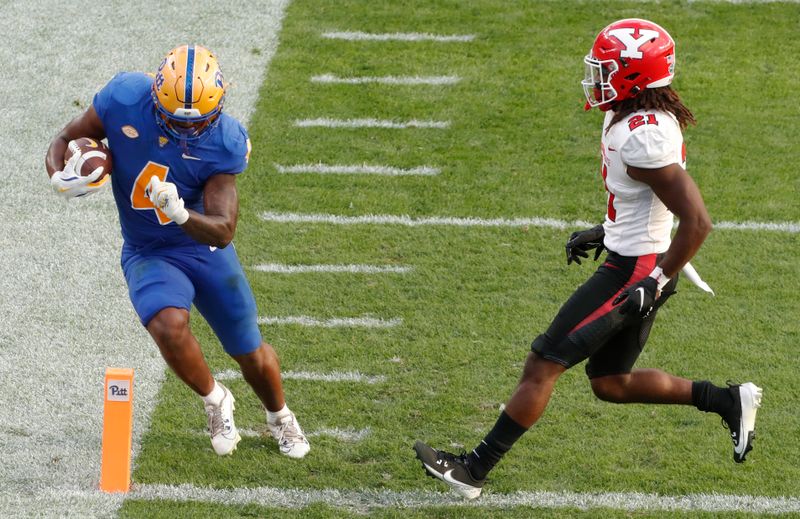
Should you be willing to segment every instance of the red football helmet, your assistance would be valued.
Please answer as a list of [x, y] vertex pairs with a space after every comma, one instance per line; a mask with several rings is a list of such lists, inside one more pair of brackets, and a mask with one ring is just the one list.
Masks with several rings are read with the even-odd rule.
[[624, 19], [611, 24], [601, 31], [596, 38], [590, 52], [584, 59], [586, 71], [582, 84], [587, 101], [586, 109], [597, 106], [602, 110], [609, 110], [611, 101], [620, 101], [635, 97], [644, 88], [655, 88], [669, 85], [674, 75], [675, 61], [675, 46], [674, 41], [667, 31], [655, 23], [641, 19]]

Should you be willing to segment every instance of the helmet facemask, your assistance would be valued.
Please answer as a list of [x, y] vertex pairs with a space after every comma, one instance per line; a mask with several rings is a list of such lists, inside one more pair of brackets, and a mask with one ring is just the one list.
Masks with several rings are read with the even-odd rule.
[[611, 83], [612, 76], [618, 71], [618, 66], [615, 60], [599, 60], [589, 55], [584, 58], [585, 68], [585, 75], [584, 79], [581, 83], [583, 87], [588, 106], [593, 107], [604, 105], [612, 101], [617, 98], [618, 94], [616, 90]]
[[177, 109], [175, 114], [170, 113], [162, 107], [160, 103], [156, 102], [155, 104], [157, 112], [157, 121], [162, 130], [170, 136], [177, 139], [183, 143], [195, 141], [200, 138], [205, 131], [215, 126], [218, 121], [222, 108], [223, 102], [221, 101], [215, 110], [211, 113], [202, 116], [197, 109]]

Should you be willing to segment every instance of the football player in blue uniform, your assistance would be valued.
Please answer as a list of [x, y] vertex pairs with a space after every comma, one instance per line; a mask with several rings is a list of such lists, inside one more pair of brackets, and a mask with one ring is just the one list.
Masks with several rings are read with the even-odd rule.
[[222, 112], [226, 86], [215, 55], [199, 45], [183, 45], [167, 53], [154, 76], [141, 73], [119, 73], [95, 95], [91, 107], [66, 125], [50, 144], [45, 165], [56, 192], [68, 198], [90, 195], [106, 184], [94, 175], [83, 177], [75, 173], [80, 153], [63, 162], [68, 141], [82, 137], [106, 139], [113, 156], [112, 186], [124, 240], [121, 262], [133, 306], [170, 368], [204, 400], [212, 446], [218, 455], [232, 454], [240, 438], [233, 419], [234, 398], [228, 388], [215, 381], [189, 325], [190, 309], [193, 303], [213, 329], [226, 352], [238, 362], [244, 376], [266, 408], [268, 426], [284, 455], [301, 459], [311, 448], [295, 416], [285, 404], [277, 355], [271, 346], [263, 341], [258, 325], [255, 300], [232, 244], [238, 217], [237, 175], [245, 170], [251, 150], [247, 132], [238, 121]]

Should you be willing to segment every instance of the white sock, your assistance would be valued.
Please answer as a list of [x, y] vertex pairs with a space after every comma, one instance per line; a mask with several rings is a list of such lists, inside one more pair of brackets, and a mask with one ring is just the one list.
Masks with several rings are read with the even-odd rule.
[[223, 387], [214, 380], [214, 387], [208, 395], [201, 397], [206, 405], [213, 405], [218, 406], [221, 402], [225, 394]]
[[279, 422], [283, 418], [290, 416], [291, 412], [285, 403], [281, 410], [274, 412], [267, 410], [267, 420], [269, 424], [275, 424]]

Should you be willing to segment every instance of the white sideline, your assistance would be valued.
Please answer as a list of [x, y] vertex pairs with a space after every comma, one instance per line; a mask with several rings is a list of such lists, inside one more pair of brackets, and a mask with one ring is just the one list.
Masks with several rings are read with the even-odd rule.
[[418, 128], [447, 129], [450, 125], [450, 121], [422, 121], [414, 119], [403, 122], [399, 122], [391, 120], [380, 120], [372, 118], [350, 119], [345, 119], [317, 118], [315, 119], [301, 119], [295, 120], [295, 126], [300, 127], [353, 128], [374, 128], [395, 129]]
[[[324, 373], [301, 371], [282, 371], [281, 378], [287, 380], [302, 380], [326, 382], [362, 382], [368, 384], [375, 384], [384, 382], [387, 378], [382, 375], [371, 376], [363, 374], [357, 371], [340, 372], [336, 371]], [[215, 379], [220, 381], [233, 380], [238, 380], [243, 378], [241, 372], [237, 370], [230, 369], [219, 372], [214, 375]]]
[[322, 37], [328, 39], [338, 39], [354, 41], [424, 41], [447, 42], [468, 42], [474, 40], [475, 35], [439, 35], [427, 33], [370, 33], [358, 31], [333, 31], [322, 33]]
[[363, 164], [359, 165], [331, 165], [319, 163], [320, 164], [302, 164], [290, 166], [275, 164], [275, 168], [279, 173], [286, 174], [312, 173], [319, 174], [368, 174], [390, 176], [405, 176], [409, 175], [434, 176], [441, 173], [441, 169], [429, 166], [420, 166], [413, 168], [401, 168], [386, 166], [379, 166]]
[[[595, 224], [579, 220], [570, 221], [551, 218], [538, 217], [522, 218], [501, 218], [487, 219], [476, 217], [412, 217], [405, 215], [376, 215], [346, 216], [327, 214], [263, 212], [258, 215], [263, 221], [285, 223], [322, 223], [340, 225], [376, 224], [400, 225], [413, 227], [430, 225], [472, 227], [522, 227], [527, 226], [563, 229], [570, 228], [588, 227]], [[722, 221], [714, 223], [714, 229], [750, 231], [772, 231], [793, 234], [800, 233], [800, 222], [741, 222]]]
[[120, 268], [119, 255], [122, 242], [112, 190], [108, 188], [94, 196], [70, 201], [55, 196], [46, 178], [43, 158], [49, 142], [65, 124], [90, 106], [95, 93], [119, 71], [155, 71], [166, 52], [180, 43], [202, 43], [219, 55], [224, 75], [235, 83], [226, 100], [225, 111], [248, 125], [269, 62], [277, 48], [279, 31], [288, 0], [229, 0], [221, 17], [218, 1], [198, 0], [190, 5], [152, 0], [138, 2], [82, 0], [1, 3], [0, 30], [4, 37], [0, 57], [9, 80], [0, 83], [0, 139], [8, 155], [16, 157], [0, 169], [0, 192], [4, 201], [0, 219], [0, 420], [0, 517], [114, 517], [123, 497], [101, 496], [99, 492], [77, 502], [57, 490], [49, 495], [42, 489], [61, 488], [66, 481], [75, 488], [98, 488], [103, 414], [103, 379], [106, 366], [135, 368], [133, 451], [134, 467], [167, 366], [134, 312]]
[[389, 328], [398, 326], [402, 323], [402, 319], [396, 318], [387, 320], [369, 317], [349, 318], [334, 318], [322, 320], [307, 316], [265, 317], [258, 317], [258, 324], [263, 325], [298, 325], [312, 327], [321, 327], [325, 328], [346, 327], [381, 328]]
[[461, 78], [457, 76], [386, 76], [372, 77], [368, 76], [356, 77], [341, 77], [331, 74], [311, 76], [311, 82], [319, 83], [338, 84], [362, 84], [373, 83], [393, 85], [451, 85], [459, 82]]
[[[151, 501], [164, 500], [179, 502], [198, 502], [231, 505], [255, 505], [269, 508], [302, 509], [314, 504], [319, 504], [364, 514], [371, 510], [392, 508], [403, 509], [424, 509], [438, 507], [453, 507], [491, 510], [515, 507], [588, 510], [602, 508], [630, 511], [705, 512], [727, 513], [782, 514], [800, 512], [800, 498], [713, 494], [692, 494], [675, 496], [639, 493], [609, 492], [587, 493], [565, 492], [523, 491], [506, 494], [487, 492], [474, 501], [467, 501], [451, 493], [423, 490], [400, 491], [359, 489], [349, 490], [328, 488], [319, 490], [266, 487], [219, 489], [189, 485], [135, 484], [126, 498]], [[121, 496], [105, 494], [96, 490], [90, 491], [78, 485], [61, 485], [57, 487], [44, 487], [36, 490], [41, 500], [56, 499], [73, 502], [86, 500], [118, 502]]]

